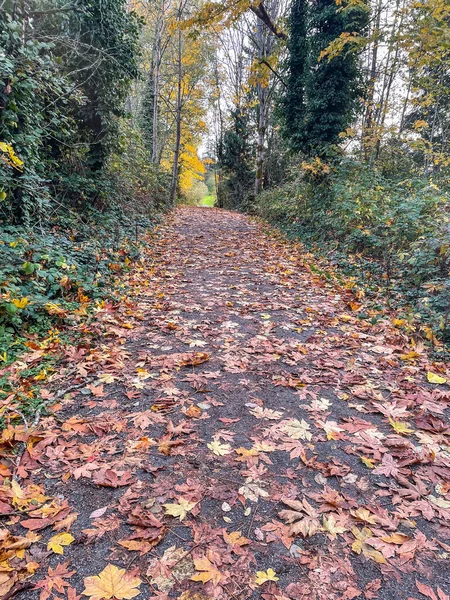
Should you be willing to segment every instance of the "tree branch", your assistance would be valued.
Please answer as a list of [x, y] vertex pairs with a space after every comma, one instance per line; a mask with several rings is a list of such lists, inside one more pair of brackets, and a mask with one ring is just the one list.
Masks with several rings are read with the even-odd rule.
[[272, 20], [270, 16], [267, 12], [263, 2], [259, 2], [261, 3], [257, 6], [251, 6], [250, 9], [268, 28], [275, 36], [286, 41], [289, 38], [285, 32], [279, 30]]

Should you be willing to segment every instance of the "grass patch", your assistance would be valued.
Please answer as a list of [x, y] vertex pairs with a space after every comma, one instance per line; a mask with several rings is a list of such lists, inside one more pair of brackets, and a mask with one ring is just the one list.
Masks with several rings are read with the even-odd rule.
[[215, 203], [216, 199], [214, 195], [207, 195], [209, 196], [205, 196], [199, 203], [199, 206], [212, 207], [216, 204]]

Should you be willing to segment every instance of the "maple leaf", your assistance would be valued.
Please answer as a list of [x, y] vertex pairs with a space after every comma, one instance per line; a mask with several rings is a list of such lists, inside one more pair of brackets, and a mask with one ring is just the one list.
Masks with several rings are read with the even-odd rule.
[[101, 383], [105, 383], [110, 384], [119, 379], [117, 378], [119, 377], [113, 375], [109, 373], [103, 373], [98, 376], [98, 381]]
[[391, 418], [389, 418], [389, 422], [396, 432], [396, 433], [408, 435], [409, 434], [414, 433], [414, 431], [408, 427], [409, 423], [405, 423], [400, 421], [395, 421]]
[[[432, 600], [438, 600], [438, 596], [435, 593], [431, 587], [416, 580], [415, 582], [417, 588], [420, 593], [426, 596]], [[447, 595], [438, 587], [439, 600], [446, 600], [450, 597]]]
[[352, 511], [351, 512], [352, 515], [359, 520], [370, 524], [376, 524], [376, 520], [374, 515], [367, 509], [363, 508], [359, 508], [358, 510]]
[[69, 561], [62, 564], [58, 564], [53, 570], [52, 566], [48, 568], [48, 574], [46, 578], [36, 583], [35, 589], [41, 589], [40, 600], [47, 600], [51, 595], [54, 589], [59, 592], [62, 593], [65, 587], [70, 587], [69, 583], [63, 580], [69, 578], [77, 572], [75, 570], [71, 571], [68, 570]]
[[229, 534], [224, 530], [223, 535], [225, 542], [231, 545], [236, 545], [241, 546], [249, 544], [250, 542], [247, 538], [243, 537], [240, 531], [236, 531]]
[[257, 418], [262, 419], [275, 420], [279, 420], [283, 416], [282, 412], [260, 407], [261, 406], [257, 406], [251, 409], [250, 413]]
[[337, 524], [335, 516], [332, 513], [329, 517], [323, 516], [323, 528], [329, 535], [332, 539], [336, 539], [338, 534], [344, 533], [348, 529]]
[[357, 527], [353, 527], [351, 531], [356, 538], [351, 547], [354, 552], [358, 554], [362, 552], [364, 556], [371, 559], [380, 564], [386, 564], [386, 560], [382, 553], [378, 551], [371, 548], [366, 542], [373, 535], [371, 530], [365, 527], [360, 531]]
[[119, 544], [128, 550], [132, 551], [136, 551], [140, 552], [141, 557], [142, 556], [149, 552], [162, 538], [164, 536], [159, 536], [159, 538], [155, 538], [154, 542], [149, 542], [145, 540], [119, 540], [118, 543]]
[[256, 483], [253, 482], [252, 478], [248, 478], [245, 485], [239, 488], [239, 493], [247, 499], [253, 502], [257, 502], [259, 497], [266, 497], [269, 495], [267, 491], [262, 488]]
[[292, 419], [285, 424], [282, 428], [285, 433], [290, 437], [297, 440], [300, 439], [311, 441], [312, 435], [310, 431], [309, 432], [310, 426], [303, 418], [300, 422], [296, 419]]
[[183, 498], [179, 498], [178, 503], [167, 503], [163, 505], [166, 508], [165, 513], [172, 516], [177, 517], [182, 521], [186, 516], [188, 512], [192, 510], [196, 504], [196, 502], [190, 502]]
[[91, 598], [91, 600], [110, 600], [114, 598], [116, 600], [130, 600], [139, 594], [139, 588], [141, 581], [138, 577], [124, 569], [121, 569], [109, 563], [102, 572], [98, 575], [88, 577], [84, 579], [85, 590], [81, 593]]
[[53, 551], [54, 553], [62, 555], [64, 551], [62, 546], [68, 546], [76, 539], [69, 533], [60, 533], [50, 538], [47, 544], [47, 549]]
[[268, 568], [267, 571], [257, 571], [255, 579], [255, 583], [259, 586], [269, 581], [273, 581], [275, 582], [279, 580], [279, 577], [276, 576], [276, 572], [271, 568]]
[[300, 501], [285, 498], [281, 501], [294, 510], [282, 510], [279, 514], [281, 518], [287, 521], [291, 525], [290, 532], [293, 535], [301, 534], [305, 537], [312, 537], [320, 528], [320, 524], [317, 511], [305, 500]]
[[121, 472], [117, 472], [112, 469], [102, 469], [94, 474], [93, 479], [94, 483], [102, 486], [115, 488], [129, 485], [131, 482], [131, 474], [129, 471]]
[[447, 379], [443, 377], [431, 372], [427, 372], [427, 378], [428, 382], [435, 384], [442, 384], [446, 383]]
[[378, 465], [373, 471], [374, 474], [379, 475], [384, 475], [388, 477], [391, 476], [396, 477], [399, 472], [399, 468], [395, 460], [390, 454], [386, 453], [383, 456], [381, 465]]
[[204, 583], [211, 581], [217, 586], [222, 578], [222, 574], [210, 560], [206, 556], [199, 559], [194, 558], [194, 562], [195, 568], [198, 572], [191, 576], [191, 580]]
[[207, 446], [215, 455], [219, 456], [223, 456], [229, 454], [231, 451], [231, 446], [228, 444], [221, 444], [221, 443], [217, 441], [213, 441], [213, 442], [207, 444]]
[[373, 469], [374, 467], [374, 459], [371, 459], [364, 456], [360, 456], [361, 460], [365, 465], [367, 467], [370, 469]]

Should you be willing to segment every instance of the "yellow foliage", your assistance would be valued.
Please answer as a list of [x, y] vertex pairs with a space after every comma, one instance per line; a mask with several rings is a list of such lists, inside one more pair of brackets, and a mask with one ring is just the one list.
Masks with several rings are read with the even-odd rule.
[[14, 150], [12, 146], [4, 142], [0, 142], [0, 151], [5, 155], [0, 157], [6, 164], [14, 168], [19, 171], [23, 171], [23, 161], [16, 155]]

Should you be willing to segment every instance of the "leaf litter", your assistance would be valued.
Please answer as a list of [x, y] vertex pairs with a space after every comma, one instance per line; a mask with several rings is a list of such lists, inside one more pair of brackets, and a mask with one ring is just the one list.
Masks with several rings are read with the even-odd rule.
[[396, 598], [400, 600], [449, 599], [450, 586], [446, 576], [450, 549], [450, 392], [447, 366], [430, 358], [423, 346], [405, 333], [387, 311], [376, 314], [349, 290], [318, 276], [302, 250], [245, 216], [211, 209], [179, 208], [150, 241], [145, 260], [127, 275], [133, 294], [116, 305], [98, 308], [99, 342], [79, 342], [44, 391], [50, 414], [29, 428], [19, 419], [10, 419], [3, 432], [0, 471], [0, 597], [36, 600], [207, 599], [318, 600]]

